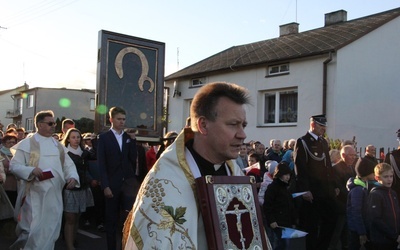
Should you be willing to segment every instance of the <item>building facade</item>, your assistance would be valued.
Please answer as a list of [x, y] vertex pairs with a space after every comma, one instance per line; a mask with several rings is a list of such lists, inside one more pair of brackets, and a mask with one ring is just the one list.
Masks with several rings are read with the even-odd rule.
[[52, 110], [55, 115], [55, 119], [59, 118], [60, 120], [64, 117], [76, 120], [83, 118], [89, 118], [94, 120], [95, 112], [95, 90], [91, 90], [83, 89], [79, 90], [75, 89], [57, 88], [44, 88], [38, 87], [21, 91], [17, 94], [13, 95], [14, 105], [13, 109], [8, 112], [8, 116], [13, 119], [13, 123], [20, 127], [24, 127], [26, 131], [35, 131], [34, 121], [34, 117], [37, 112], [44, 110]]
[[15, 111], [13, 107], [14, 105], [14, 100], [12, 99], [14, 95], [18, 94], [22, 91], [29, 89], [29, 86], [26, 84], [23, 85], [12, 89], [9, 89], [0, 91], [0, 123], [4, 125], [4, 129], [8, 124], [13, 123], [13, 117], [17, 115], [16, 110]]
[[397, 147], [396, 132], [400, 127], [400, 113], [398, 79], [400, 79], [400, 47], [398, 43], [400, 36], [400, 8], [348, 21], [346, 11], [342, 10], [326, 14], [324, 27], [298, 33], [299, 24], [291, 23], [280, 27], [280, 37], [263, 41], [232, 47], [170, 75], [165, 78], [165, 85], [169, 90], [168, 110], [169, 120], [168, 130], [180, 131], [184, 126], [192, 99], [198, 88], [208, 83], [216, 81], [233, 82], [245, 87], [249, 90], [253, 101], [247, 112], [248, 125], [246, 129], [247, 140], [258, 140], [267, 145], [270, 139], [278, 139], [282, 140], [301, 137], [309, 128], [309, 116], [317, 114], [325, 113], [328, 120], [327, 134], [328, 138], [346, 140], [355, 137], [359, 148], [373, 143], [376, 147]]

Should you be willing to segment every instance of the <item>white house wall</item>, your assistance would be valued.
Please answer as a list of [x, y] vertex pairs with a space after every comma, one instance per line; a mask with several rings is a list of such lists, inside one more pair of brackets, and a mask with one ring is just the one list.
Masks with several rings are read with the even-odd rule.
[[[373, 143], [377, 148], [397, 147], [396, 132], [400, 127], [400, 92], [399, 88], [400, 70], [400, 48], [398, 44], [400, 37], [400, 19], [399, 17], [346, 46], [342, 48], [336, 53], [332, 53], [332, 61], [328, 64], [327, 73], [327, 114], [328, 122], [327, 135], [333, 139], [352, 139], [355, 135], [358, 147], [363, 147]], [[322, 113], [323, 62], [328, 59], [328, 54], [317, 57], [289, 61], [290, 65], [290, 74], [274, 77], [265, 77], [267, 65], [245, 70], [238, 70], [211, 76], [206, 76], [206, 82], [223, 81], [236, 83], [249, 89], [254, 104], [247, 109], [248, 126], [246, 129], [247, 137], [246, 141], [257, 140], [267, 144], [270, 139], [275, 138], [283, 140], [302, 136], [308, 129], [310, 115]], [[298, 119], [296, 124], [292, 126], [268, 126], [262, 125], [262, 91], [298, 86]], [[169, 130], [180, 131], [184, 125], [186, 118], [189, 114], [189, 102], [199, 88], [189, 88], [190, 78], [177, 83], [177, 88], [183, 94], [179, 97], [170, 98], [169, 121]], [[173, 93], [173, 83], [169, 82], [165, 84], [170, 87]]]
[[399, 68], [400, 62], [400, 48], [399, 44], [400, 36], [400, 18], [397, 18], [363, 37], [339, 50], [337, 56], [337, 68], [336, 77], [337, 79], [333, 94], [334, 100], [330, 100], [329, 107], [330, 105], [329, 114], [335, 113], [335, 119], [328, 122], [335, 127], [334, 136], [337, 138], [350, 139], [355, 136], [359, 146], [363, 147], [369, 144], [373, 144], [378, 147], [397, 147], [396, 132], [400, 127], [400, 91], [399, 86], [400, 72]]
[[[278, 139], [282, 140], [301, 137], [309, 128], [309, 116], [322, 113], [322, 88], [323, 62], [327, 56], [321, 56], [306, 60], [290, 62], [290, 74], [281, 76], [270, 77], [266, 77], [267, 66], [261, 66], [257, 68], [239, 71], [232, 71], [227, 73], [210, 76], [206, 78], [207, 83], [218, 81], [233, 82], [245, 87], [249, 90], [253, 104], [247, 107], [247, 113], [248, 125], [246, 129], [247, 138], [246, 141], [253, 140], [258, 140], [267, 145], [270, 139]], [[259, 116], [263, 114], [262, 91], [289, 88], [298, 87], [298, 120], [297, 124], [289, 126], [282, 125], [274, 126], [265, 126]], [[177, 89], [182, 92], [180, 97], [170, 98], [169, 109], [169, 121], [168, 130], [180, 131], [184, 124], [186, 118], [189, 114], [189, 102], [199, 88], [189, 88], [189, 80], [177, 82]], [[173, 92], [173, 84], [167, 81], [166, 86], [171, 88], [171, 96]]]

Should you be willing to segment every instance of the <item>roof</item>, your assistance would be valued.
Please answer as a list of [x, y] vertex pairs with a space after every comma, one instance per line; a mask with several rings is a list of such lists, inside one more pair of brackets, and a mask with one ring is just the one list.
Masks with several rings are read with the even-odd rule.
[[28, 85], [24, 84], [24, 85], [14, 88], [5, 90], [1, 90], [0, 93], [0, 95], [3, 95], [8, 93], [11, 92], [19, 91], [25, 89], [23, 88], [28, 88]]
[[276, 62], [305, 57], [324, 54], [335, 51], [358, 39], [379, 27], [392, 20], [400, 15], [400, 8], [396, 8], [391, 10], [364, 17], [343, 22], [320, 28], [299, 33], [287, 35], [276, 38], [232, 47], [225, 50], [165, 77], [165, 81], [184, 77], [195, 76], [200, 76], [203, 74], [218, 71], [237, 69], [243, 67]]

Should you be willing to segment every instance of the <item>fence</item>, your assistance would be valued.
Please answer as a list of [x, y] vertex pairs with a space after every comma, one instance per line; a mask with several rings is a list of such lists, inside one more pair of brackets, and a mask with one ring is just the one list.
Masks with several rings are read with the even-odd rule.
[[[392, 147], [394, 148], [387, 147], [389, 148], [380, 147], [382, 148], [377, 149], [376, 154], [375, 156], [380, 163], [383, 162], [387, 153], [392, 151], [396, 149], [396, 148]], [[357, 149], [356, 148], [358, 156], [363, 157], [364, 157], [366, 150], [366, 148], [361, 147]], [[386, 152], [385, 150], [386, 148]]]

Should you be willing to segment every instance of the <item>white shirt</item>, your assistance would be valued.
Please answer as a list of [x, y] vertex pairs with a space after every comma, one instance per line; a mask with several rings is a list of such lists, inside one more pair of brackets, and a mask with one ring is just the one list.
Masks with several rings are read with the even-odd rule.
[[124, 132], [125, 131], [120, 132], [122, 133], [120, 134], [115, 130], [111, 128], [111, 129], [113, 132], [116, 138], [119, 145], [121, 152], [122, 150], [122, 140]]

